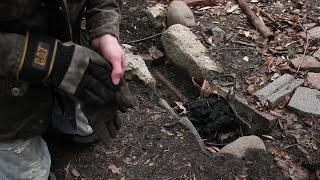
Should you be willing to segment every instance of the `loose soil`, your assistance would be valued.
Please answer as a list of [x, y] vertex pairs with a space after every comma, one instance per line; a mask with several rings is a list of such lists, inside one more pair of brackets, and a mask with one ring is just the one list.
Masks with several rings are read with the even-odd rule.
[[[288, 111], [281, 109], [267, 112], [280, 117], [268, 139], [264, 138], [267, 148], [267, 152], [257, 151], [248, 152], [244, 158], [240, 159], [227, 155], [221, 155], [213, 154], [208, 157], [201, 152], [193, 135], [186, 128], [174, 123], [178, 121], [160, 107], [158, 101], [160, 97], [166, 99], [170, 105], [175, 106], [175, 102], [180, 100], [159, 81], [154, 89], [149, 89], [138, 81], [133, 81], [128, 84], [137, 98], [136, 107], [127, 113], [120, 115], [123, 125], [118, 136], [111, 145], [106, 145], [95, 143], [85, 146], [76, 145], [59, 136], [50, 138], [48, 142], [52, 157], [54, 171], [60, 179], [206, 179], [287, 179], [294, 174], [292, 168], [306, 172], [310, 171], [310, 178], [315, 178], [314, 171], [310, 170], [306, 165], [319, 162], [320, 152], [316, 149], [320, 143], [316, 141], [320, 138], [319, 131], [320, 125], [316, 118], [300, 119]], [[212, 16], [206, 12], [196, 11], [196, 16], [199, 26], [191, 29], [209, 49], [211, 57], [219, 61], [228, 73], [214, 77], [211, 81], [216, 80], [228, 85], [234, 84], [237, 93], [247, 98], [250, 102], [254, 103], [251, 95], [247, 93], [246, 79], [254, 75], [265, 81], [270, 79], [265, 62], [266, 57], [260, 54], [253, 48], [228, 41], [216, 41], [214, 47], [208, 43], [208, 29], [216, 23], [227, 32], [237, 34], [239, 26], [247, 28], [245, 30], [254, 29], [243, 15]], [[129, 42], [159, 33], [163, 30], [154, 28], [151, 23], [147, 20], [145, 10], [158, 2], [154, 1], [138, 0], [132, 1], [126, 0], [123, 7], [121, 30], [121, 43], [127, 43], [134, 46], [134, 54], [148, 54], [148, 50], [152, 45], [162, 49], [160, 36], [136, 43]], [[153, 68], [158, 70], [177, 86], [188, 99], [196, 99], [199, 95], [199, 90], [193, 85], [190, 77], [182, 70], [178, 70], [169, 62], [165, 60], [156, 63], [146, 62], [152, 72]], [[249, 57], [249, 63], [243, 60], [244, 55]], [[287, 1], [281, 1], [285, 6]], [[274, 14], [271, 10], [267, 13]], [[112, 169], [110, 165], [115, 165]]]

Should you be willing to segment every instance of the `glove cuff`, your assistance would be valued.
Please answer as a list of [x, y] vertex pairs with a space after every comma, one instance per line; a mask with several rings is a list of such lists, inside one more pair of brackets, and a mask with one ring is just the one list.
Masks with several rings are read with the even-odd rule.
[[16, 75], [18, 80], [24, 81], [32, 83], [37, 83], [46, 80], [50, 75], [52, 71], [53, 65], [55, 61], [59, 42], [56, 39], [41, 35], [27, 32], [24, 44], [24, 49], [23, 54], [21, 58], [18, 63], [17, 73]]

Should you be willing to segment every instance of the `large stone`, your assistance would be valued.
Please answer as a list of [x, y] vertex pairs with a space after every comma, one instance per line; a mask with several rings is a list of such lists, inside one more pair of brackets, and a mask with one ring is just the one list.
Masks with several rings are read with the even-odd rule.
[[320, 47], [313, 55], [313, 57], [318, 58], [316, 59], [320, 59]]
[[228, 154], [230, 154], [240, 158], [244, 157], [247, 151], [251, 149], [262, 150], [266, 151], [266, 148], [264, 143], [262, 139], [256, 136], [252, 135], [250, 136], [245, 136], [238, 138], [238, 139], [222, 148], [219, 153]]
[[221, 73], [223, 71], [220, 65], [214, 60], [207, 56], [208, 51], [206, 48], [197, 38], [190, 30], [188, 27], [178, 24], [177, 24], [168, 28], [163, 34], [161, 38], [162, 43], [165, 51], [166, 56], [175, 64], [180, 67], [186, 70], [190, 75], [195, 77], [201, 79], [208, 76], [209, 71]]
[[166, 19], [166, 15], [167, 11], [165, 5], [161, 4], [156, 4], [155, 6], [151, 7], [148, 8], [146, 12], [147, 14], [148, 19], [152, 22], [155, 27], [161, 27], [165, 21]]
[[[316, 26], [318, 27], [315, 27], [309, 30], [307, 30], [308, 38], [316, 39], [320, 38], [320, 26]], [[303, 31], [298, 34], [299, 35], [303, 37], [306, 38], [306, 33]]]
[[[295, 69], [297, 69], [300, 65], [301, 64], [300, 70], [307, 70], [313, 72], [320, 72], [320, 62], [315, 58], [311, 56], [305, 56], [302, 60], [302, 57], [295, 58], [291, 60], [291, 62]], [[302, 65], [301, 63], [302, 61]]]
[[167, 25], [168, 27], [175, 24], [181, 24], [186, 26], [191, 27], [196, 25], [195, 18], [191, 10], [184, 2], [175, 0], [171, 2], [168, 8], [167, 17]]
[[297, 113], [301, 116], [313, 116], [320, 117], [320, 91], [316, 90], [317, 89], [312, 89], [304, 87], [299, 87], [294, 94], [291, 99], [288, 105], [288, 107]]
[[125, 55], [128, 63], [128, 67], [126, 70], [126, 77], [130, 79], [134, 76], [136, 76], [141, 80], [147, 85], [154, 87], [156, 81], [150, 72], [144, 61], [142, 57], [138, 55], [134, 55], [131, 51], [127, 50], [125, 50]]
[[283, 75], [274, 81], [263, 88], [259, 90], [255, 93], [253, 94], [261, 101], [266, 100], [268, 97], [274, 93], [279, 90], [295, 78], [289, 74], [285, 74]]
[[270, 108], [274, 108], [278, 106], [285, 98], [287, 96], [291, 96], [297, 88], [303, 84], [304, 82], [304, 80], [302, 79], [292, 79], [290, 82], [274, 93], [267, 98], [267, 101]]
[[307, 79], [310, 84], [314, 87], [320, 90], [320, 73], [308, 73], [308, 75]]

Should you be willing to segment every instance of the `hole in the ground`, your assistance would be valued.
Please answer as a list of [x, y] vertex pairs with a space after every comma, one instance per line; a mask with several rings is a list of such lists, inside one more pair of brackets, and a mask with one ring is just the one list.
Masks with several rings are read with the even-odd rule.
[[217, 95], [211, 95], [208, 97], [200, 98], [190, 101], [186, 103], [186, 107], [188, 112], [187, 115], [190, 120], [206, 143], [217, 146], [222, 146], [233, 141], [239, 137], [248, 134], [247, 127], [238, 117], [234, 112], [227, 101]]
[[[204, 139], [206, 144], [211, 145], [218, 147], [222, 147], [238, 138], [238, 137], [251, 134], [252, 132], [248, 130], [248, 126], [239, 119], [239, 118], [226, 100], [221, 97], [217, 95], [210, 95], [209, 97], [205, 97], [199, 98], [200, 90], [195, 87], [190, 76], [185, 71], [180, 69], [176, 67], [171, 64], [166, 64], [155, 68], [157, 69], [176, 87], [180, 90], [180, 93], [187, 97], [188, 101], [184, 105], [187, 109], [187, 114], [186, 114], [197, 130], [200, 136]], [[166, 97], [170, 97], [168, 100], [172, 107], [177, 106], [175, 102], [178, 99], [172, 99], [172, 96], [165, 94]], [[173, 109], [178, 112], [176, 114], [180, 114], [178, 107]]]

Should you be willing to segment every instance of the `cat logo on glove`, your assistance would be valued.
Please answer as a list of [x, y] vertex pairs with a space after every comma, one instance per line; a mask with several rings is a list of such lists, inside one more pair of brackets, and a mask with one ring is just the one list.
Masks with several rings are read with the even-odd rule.
[[45, 68], [46, 63], [48, 58], [49, 50], [48, 45], [45, 44], [41, 42], [39, 42], [35, 56], [33, 64], [37, 66], [37, 67], [44, 68]]

